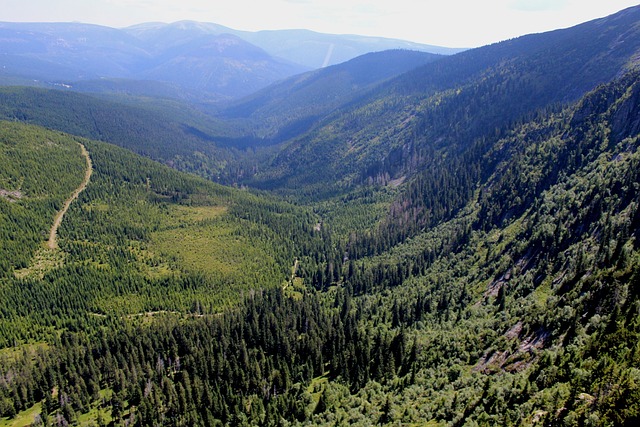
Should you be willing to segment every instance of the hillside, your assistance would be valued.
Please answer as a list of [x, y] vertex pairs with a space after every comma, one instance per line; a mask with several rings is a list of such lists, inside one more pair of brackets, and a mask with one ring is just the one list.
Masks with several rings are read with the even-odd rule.
[[[276, 287], [287, 279], [294, 257], [292, 250], [297, 239], [306, 233], [305, 242], [310, 243], [313, 224], [307, 213], [271, 199], [219, 186], [198, 178], [183, 174], [110, 145], [29, 126], [1, 122], [2, 150], [2, 244], [3, 345], [40, 333], [51, 325], [51, 317], [62, 316], [70, 322], [86, 322], [92, 314], [130, 315], [155, 310], [192, 311], [196, 303], [200, 313], [218, 311], [229, 301], [238, 301], [241, 290]], [[62, 219], [56, 245], [45, 245], [56, 214], [73, 192], [80, 193]], [[77, 191], [86, 175], [86, 161], [81, 152], [80, 142], [88, 150], [93, 170], [85, 190]], [[24, 329], [20, 324], [33, 324], [33, 329]]]
[[[386, 80], [425, 63], [440, 58], [431, 54], [408, 51], [389, 51], [364, 56], [346, 63], [295, 77], [231, 104], [225, 104], [211, 112], [212, 108], [166, 99], [173, 96], [165, 92], [165, 87], [146, 82], [101, 80], [99, 84], [109, 90], [124, 84], [129, 85], [133, 93], [156, 93], [160, 98], [136, 96], [105, 96], [99, 97], [77, 94], [70, 91], [38, 88], [0, 87], [0, 118], [35, 124], [85, 137], [107, 141], [182, 170], [194, 173], [219, 182], [233, 183], [237, 181], [237, 169], [249, 159], [254, 160], [250, 153], [238, 151], [249, 147], [253, 149], [277, 144], [303, 131], [317, 119], [352, 101], [367, 90]], [[95, 87], [94, 82], [84, 82], [76, 86], [81, 89]]]
[[422, 52], [403, 50], [390, 50], [381, 52], [366, 54], [341, 64], [302, 74], [289, 78], [239, 100], [222, 105], [216, 116], [226, 120], [235, 120], [242, 119], [250, 121], [256, 129], [251, 132], [262, 138], [263, 144], [254, 142], [254, 146], [279, 143], [304, 132], [316, 122], [339, 108], [349, 104], [385, 81], [432, 61], [439, 60], [442, 56]]
[[239, 170], [239, 183], [277, 192], [293, 200], [316, 206], [326, 220], [339, 222], [341, 232], [355, 240], [356, 252], [368, 254], [381, 253], [423, 230], [451, 218], [471, 200], [477, 188], [491, 173], [494, 165], [483, 157], [501, 137], [538, 115], [549, 115], [577, 99], [579, 88], [583, 91], [610, 80], [634, 68], [640, 46], [637, 22], [640, 18], [640, 8], [634, 7], [611, 16], [564, 30], [528, 36], [446, 57], [399, 76], [368, 92], [366, 96], [313, 123], [310, 130], [284, 143], [268, 163], [245, 162]]
[[[71, 140], [43, 130], [34, 128], [24, 135], [20, 135], [20, 130], [3, 122], [1, 127], [2, 135], [2, 149], [0, 160], [2, 167], [0, 182], [1, 205], [3, 222], [0, 251], [0, 274], [4, 277], [16, 268], [25, 268], [36, 251], [39, 242], [43, 242], [53, 221], [54, 215], [62, 206], [64, 201], [82, 181], [84, 162], [80, 152], [80, 147]], [[43, 158], [49, 159], [47, 163], [41, 162]], [[17, 134], [23, 138], [17, 139]]]
[[203, 113], [194, 106], [180, 102], [143, 98], [109, 98], [103, 99], [70, 92], [37, 88], [15, 87], [0, 88], [0, 119], [34, 124], [80, 136], [109, 142], [150, 158], [186, 171], [192, 171], [212, 180], [217, 180], [227, 163], [238, 154], [216, 143], [217, 139], [233, 139], [237, 132], [234, 128]]
[[[276, 189], [287, 194], [323, 194], [327, 197], [370, 181], [387, 183], [391, 180], [411, 177], [433, 167], [441, 168], [438, 162], [447, 157], [445, 168], [455, 168], [463, 153], [484, 140], [490, 145], [495, 136], [537, 113], [541, 109], [553, 109], [576, 100], [589, 90], [620, 75], [637, 64], [637, 53], [640, 49], [640, 35], [637, 24], [640, 17], [640, 8], [634, 7], [614, 15], [567, 29], [523, 37], [450, 56], [405, 73], [369, 92], [367, 96], [314, 124], [311, 130], [291, 139], [277, 154], [269, 165], [263, 165], [253, 179], [244, 179], [245, 183], [266, 189]], [[466, 163], [462, 162], [459, 166], [469, 170]]]
[[[253, 425], [601, 426], [636, 425], [640, 419], [640, 71], [640, 6], [565, 30], [527, 36], [420, 64], [426, 56], [397, 51], [373, 54], [279, 83], [208, 117], [204, 108], [161, 100], [122, 97], [120, 103], [71, 93], [15, 88], [0, 91], [0, 106], [12, 122], [0, 122], [0, 426], [41, 425], [180, 426]], [[176, 161], [189, 152], [201, 153], [202, 164], [189, 164], [198, 172], [212, 163], [222, 176], [253, 189], [227, 187], [176, 170], [116, 146], [80, 136], [104, 139], [161, 159], [166, 148]], [[56, 214], [81, 186], [91, 164], [90, 182], [69, 205], [59, 228], [57, 249], [45, 246]], [[14, 121], [36, 122], [54, 130]], [[389, 58], [404, 59], [390, 68]]]
[[[151, 424], [164, 420], [171, 424], [267, 424], [284, 420], [296, 425], [425, 423], [545, 425], [567, 423], [604, 425], [632, 423], [640, 416], [638, 370], [640, 252], [637, 243], [640, 221], [638, 208], [640, 81], [635, 71], [585, 96], [578, 104], [522, 124], [501, 138], [482, 159], [495, 167], [469, 203], [454, 217], [377, 256], [353, 253], [342, 265], [342, 238], [321, 225], [322, 241], [314, 239], [314, 218], [293, 208], [182, 175], [103, 144], [86, 141], [98, 174], [72, 210], [62, 233], [60, 263], [40, 273], [2, 279], [3, 340], [25, 343], [14, 351], [1, 353], [4, 379], [11, 369], [11, 379], [1, 385], [3, 416], [33, 413], [46, 422], [56, 420]], [[227, 301], [238, 291], [227, 287], [249, 273], [249, 282], [272, 290], [252, 293], [233, 309], [215, 316], [222, 289]], [[240, 271], [216, 264], [208, 273], [194, 256], [233, 254], [235, 246], [247, 266]], [[10, 140], [39, 140], [30, 136], [41, 129], [6, 124], [2, 133], [13, 132]], [[291, 281], [283, 288], [277, 285], [288, 275], [279, 265], [305, 252]], [[272, 239], [294, 224], [302, 225], [292, 244]], [[175, 232], [189, 241], [190, 250], [183, 253]], [[237, 279], [215, 286], [222, 271]], [[204, 229], [216, 244], [198, 243]], [[273, 253], [273, 268], [266, 268], [266, 253]], [[144, 318], [124, 314], [147, 313]]]

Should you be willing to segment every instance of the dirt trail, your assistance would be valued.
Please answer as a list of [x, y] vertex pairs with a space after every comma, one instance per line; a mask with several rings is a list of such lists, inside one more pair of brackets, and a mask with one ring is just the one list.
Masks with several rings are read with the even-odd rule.
[[49, 239], [46, 246], [51, 249], [57, 249], [57, 232], [64, 216], [71, 204], [86, 187], [89, 182], [91, 175], [93, 171], [91, 159], [88, 152], [83, 144], [79, 144], [81, 148], [82, 153], [86, 160], [86, 169], [84, 178], [81, 184], [65, 202], [61, 210], [57, 214], [54, 220], [54, 222], [50, 230]]

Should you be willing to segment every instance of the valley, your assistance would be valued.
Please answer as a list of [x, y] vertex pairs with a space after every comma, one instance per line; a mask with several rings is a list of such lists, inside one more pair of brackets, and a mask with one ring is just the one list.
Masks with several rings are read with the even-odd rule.
[[[150, 79], [133, 91], [94, 91], [7, 86], [0, 89], [0, 426], [36, 425], [245, 426], [414, 425], [453, 426], [502, 425], [635, 425], [640, 413], [640, 6], [570, 28], [520, 37], [476, 49], [427, 53], [395, 49], [361, 55], [317, 70], [291, 73], [230, 100], [202, 89], [199, 97], [175, 95], [193, 90], [176, 80], [172, 90], [153, 94], [157, 83]], [[159, 49], [173, 39], [175, 57], [185, 59], [182, 41], [207, 33], [198, 46], [206, 51], [223, 28], [185, 23], [173, 26], [145, 25], [112, 34], [132, 49]], [[262, 34], [263, 49], [277, 44], [279, 34]]]

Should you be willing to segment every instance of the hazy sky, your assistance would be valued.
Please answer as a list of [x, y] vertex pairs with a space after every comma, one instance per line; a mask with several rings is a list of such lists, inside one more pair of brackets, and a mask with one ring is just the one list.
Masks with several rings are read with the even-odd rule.
[[530, 33], [566, 27], [607, 15], [636, 4], [638, 0], [380, 0], [0, 0], [0, 21], [77, 21], [119, 27], [150, 21], [172, 22], [186, 19], [220, 24], [236, 29], [253, 31], [264, 29], [303, 28], [329, 33], [369, 35], [396, 38], [430, 44], [454, 47], [474, 47]]

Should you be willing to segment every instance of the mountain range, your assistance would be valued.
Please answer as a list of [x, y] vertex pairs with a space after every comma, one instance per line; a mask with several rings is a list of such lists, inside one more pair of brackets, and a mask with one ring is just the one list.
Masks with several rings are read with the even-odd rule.
[[[143, 80], [105, 80], [100, 91], [86, 78], [87, 93], [44, 87], [2, 87], [0, 95], [0, 426], [19, 425], [422, 425], [445, 426], [506, 425], [636, 425], [640, 417], [640, 5], [571, 28], [525, 36], [462, 52], [420, 52], [398, 49], [367, 53], [337, 64], [278, 78], [271, 84], [231, 95], [183, 96], [157, 80], [196, 60], [193, 72], [216, 69], [214, 51], [224, 44], [237, 57], [267, 55], [271, 33], [256, 33], [253, 45], [216, 24], [146, 24], [114, 32], [132, 50], [86, 61], [132, 70], [140, 49], [159, 61], [157, 68], [140, 68]], [[62, 52], [50, 70], [43, 61], [42, 76], [65, 72]], [[17, 50], [7, 58], [32, 61]], [[57, 245], [47, 245], [50, 235], [57, 235]], [[54, 233], [56, 215], [64, 215]]]
[[90, 92], [127, 93], [135, 95], [156, 95], [208, 102], [246, 95], [277, 81], [304, 71], [342, 62], [368, 52], [399, 48], [451, 54], [458, 50], [425, 45], [396, 40], [357, 36], [342, 36], [300, 31], [244, 32], [214, 24], [184, 21], [171, 24], [148, 23], [122, 29], [76, 23], [0, 23], [0, 44], [2, 75], [6, 82], [30, 84], [38, 83], [46, 87], [67, 88]]

